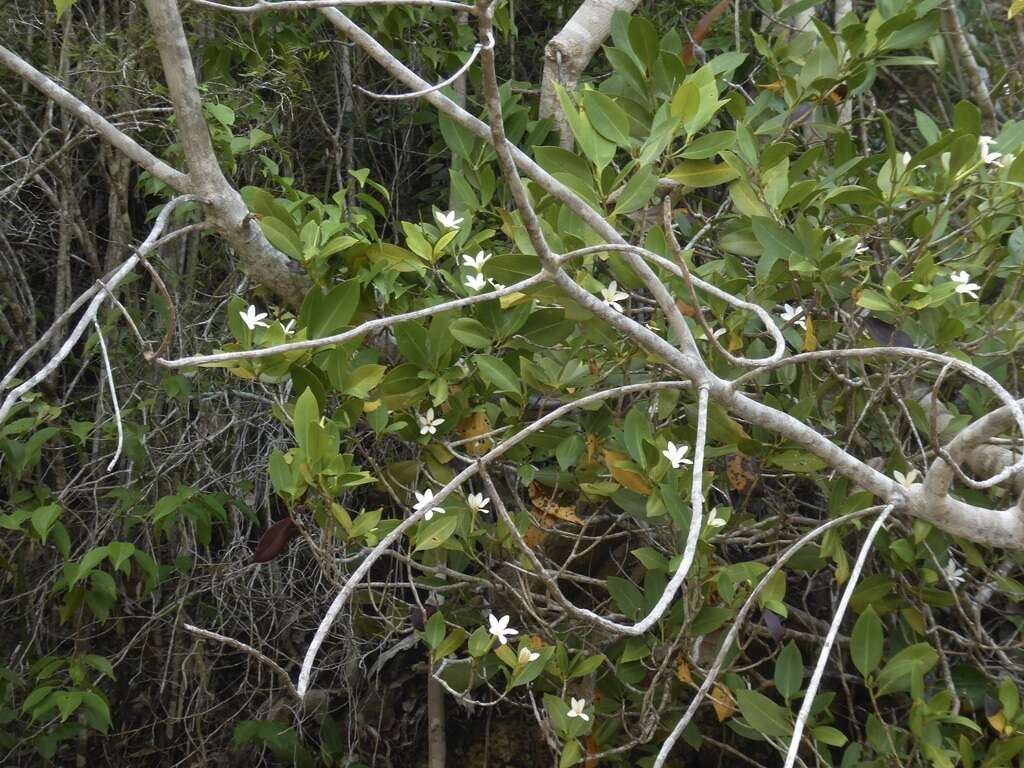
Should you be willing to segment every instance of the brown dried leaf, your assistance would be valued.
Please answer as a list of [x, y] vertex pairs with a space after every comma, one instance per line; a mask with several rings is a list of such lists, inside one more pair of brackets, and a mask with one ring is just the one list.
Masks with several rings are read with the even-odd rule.
[[255, 562], [269, 562], [278, 556], [286, 547], [288, 542], [300, 531], [290, 516], [273, 524], [264, 534], [257, 545], [253, 558]]
[[720, 0], [717, 4], [707, 11], [698, 21], [693, 30], [691, 37], [692, 41], [686, 45], [682, 53], [682, 62], [687, 65], [693, 61], [694, 55], [694, 45], [700, 46], [706, 37], [712, 26], [721, 16], [729, 6], [731, 0]]
[[730, 487], [739, 492], [744, 493], [748, 491], [758, 483], [760, 476], [760, 464], [756, 458], [742, 453], [738, 453], [726, 457], [726, 474]]
[[580, 525], [584, 522], [576, 515], [574, 506], [559, 504], [557, 492], [537, 483], [532, 483], [527, 490], [534, 508], [541, 514], [541, 523], [544, 528], [551, 528], [559, 520]]

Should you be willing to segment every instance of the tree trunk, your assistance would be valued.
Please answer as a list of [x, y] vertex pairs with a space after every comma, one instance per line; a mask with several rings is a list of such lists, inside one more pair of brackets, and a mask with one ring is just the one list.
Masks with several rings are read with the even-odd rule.
[[632, 14], [640, 0], [585, 0], [561, 30], [546, 46], [539, 111], [540, 118], [552, 116], [563, 147], [572, 147], [572, 137], [560, 105], [555, 88], [556, 83], [569, 90], [573, 89], [595, 53], [610, 33], [613, 15], [618, 11]]

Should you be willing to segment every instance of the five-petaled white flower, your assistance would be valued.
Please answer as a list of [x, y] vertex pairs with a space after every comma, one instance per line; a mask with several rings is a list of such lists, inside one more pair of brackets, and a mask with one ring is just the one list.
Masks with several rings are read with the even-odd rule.
[[478, 512], [486, 508], [489, 503], [490, 499], [479, 493], [472, 493], [467, 496], [467, 504], [472, 512]]
[[467, 287], [474, 291], [480, 291], [485, 287], [487, 283], [486, 279], [482, 273], [478, 273], [474, 275], [466, 277], [464, 282]]
[[478, 271], [482, 270], [483, 266], [491, 259], [491, 255], [480, 250], [475, 257], [465, 254], [462, 255], [463, 264]]
[[689, 450], [689, 446], [685, 445], [676, 446], [673, 442], [669, 441], [666, 449], [662, 453], [669, 461], [673, 469], [678, 469], [684, 464], [692, 464], [691, 460], [685, 458]]
[[619, 302], [628, 298], [628, 294], [618, 290], [617, 281], [612, 281], [606, 288], [602, 288], [600, 292], [605, 303], [615, 310], [621, 313], [623, 312], [623, 308]]
[[894, 471], [893, 474], [895, 480], [906, 490], [910, 490], [914, 484], [918, 476], [918, 473], [916, 469], [912, 469], [905, 474], [899, 471]]
[[1003, 165], [1003, 153], [989, 151], [989, 147], [997, 141], [989, 136], [980, 136], [978, 140], [979, 147], [982, 161], [987, 165], [994, 164]]
[[284, 332], [286, 336], [294, 335], [295, 318], [288, 321], [283, 327]]
[[446, 514], [443, 508], [435, 506], [430, 506], [433, 502], [434, 495], [432, 489], [428, 489], [422, 493], [415, 491], [415, 496], [417, 501], [413, 508], [417, 512], [427, 509], [424, 519], [429, 521], [434, 514]]
[[534, 652], [532, 652], [529, 647], [523, 647], [519, 652], [517, 661], [520, 665], [529, 663], [539, 658], [541, 654]]
[[965, 582], [964, 570], [958, 567], [954, 558], [950, 557], [949, 561], [943, 570], [946, 578], [949, 583], [954, 589]]
[[464, 219], [457, 216], [455, 210], [446, 212], [436, 211], [434, 213], [435, 218], [439, 225], [446, 229], [455, 229], [462, 223]]
[[258, 327], [266, 328], [270, 327], [263, 320], [268, 317], [268, 313], [258, 313], [255, 305], [251, 305], [244, 311], [240, 311], [239, 314], [243, 322], [250, 331]]
[[712, 528], [720, 528], [726, 525], [726, 520], [718, 516], [717, 512], [717, 508], [713, 508], [707, 520], [707, 525]]
[[583, 711], [586, 705], [586, 700], [573, 697], [571, 699], [571, 706], [567, 714], [568, 717], [573, 718], [578, 717], [582, 720], [589, 721], [589, 716]]
[[803, 309], [800, 305], [795, 307], [785, 302], [781, 316], [782, 320], [787, 323], [791, 322], [802, 329], [806, 329], [806, 322], [803, 318]]
[[510, 621], [510, 616], [506, 615], [498, 619], [492, 612], [489, 616], [489, 633], [497, 638], [502, 645], [506, 645], [508, 641], [508, 636], [519, 634], [517, 630], [508, 626]]
[[951, 273], [950, 278], [956, 285], [955, 292], [959, 294], [965, 294], [970, 296], [976, 300], [979, 298], [977, 291], [981, 289], [980, 285], [970, 281], [970, 276], [968, 272], [964, 271]]
[[436, 434], [438, 426], [444, 423], [444, 419], [440, 418], [435, 418], [434, 408], [428, 408], [425, 414], [416, 416], [420, 426], [420, 435]]

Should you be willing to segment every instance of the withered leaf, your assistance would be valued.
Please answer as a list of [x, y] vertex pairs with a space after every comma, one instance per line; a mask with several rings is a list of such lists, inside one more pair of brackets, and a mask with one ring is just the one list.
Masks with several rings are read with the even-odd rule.
[[288, 542], [300, 531], [291, 517], [287, 517], [271, 525], [263, 535], [257, 545], [253, 558], [254, 562], [269, 562], [278, 556], [286, 547]]

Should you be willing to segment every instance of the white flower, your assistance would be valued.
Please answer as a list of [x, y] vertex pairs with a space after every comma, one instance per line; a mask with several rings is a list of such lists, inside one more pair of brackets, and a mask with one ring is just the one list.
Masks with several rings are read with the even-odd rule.
[[718, 516], [716, 508], [711, 511], [707, 521], [707, 525], [712, 528], [720, 528], [726, 525], [726, 520]]
[[619, 302], [628, 298], [628, 294], [617, 290], [617, 281], [612, 281], [606, 288], [602, 288], [600, 292], [604, 302], [618, 312], [623, 312], [623, 308]]
[[1003, 154], [989, 151], [989, 147], [996, 142], [991, 136], [980, 136], [978, 140], [979, 147], [982, 160], [986, 165], [995, 164], [1001, 166], [1003, 165]]
[[854, 248], [854, 254], [857, 255], [867, 253], [869, 249], [868, 245], [860, 241]]
[[944, 570], [945, 578], [954, 589], [965, 582], [964, 571], [958, 567], [955, 560], [951, 556]]
[[462, 255], [463, 264], [478, 271], [482, 270], [483, 266], [491, 259], [491, 254], [488, 254], [481, 250], [477, 254], [474, 258], [466, 254]]
[[540, 653], [533, 652], [527, 647], [523, 647], [518, 654], [518, 664], [523, 665], [534, 661], [540, 657]]
[[586, 704], [586, 700], [573, 697], [571, 699], [571, 706], [567, 714], [568, 717], [573, 718], [578, 717], [582, 720], [589, 721], [589, 716], [583, 711]]
[[955, 292], [959, 294], [965, 294], [970, 296], [976, 300], [979, 298], [977, 291], [981, 289], [981, 285], [970, 282], [970, 276], [968, 272], [964, 271], [955, 272], [950, 275], [950, 279], [956, 284]]
[[468, 495], [466, 500], [469, 507], [472, 512], [478, 512], [483, 510], [489, 503], [490, 499], [479, 493], [472, 493]]
[[478, 273], [472, 276], [467, 276], [464, 281], [465, 285], [473, 291], [480, 291], [486, 286], [486, 280], [482, 273]]
[[504, 290], [507, 286], [492, 279], [487, 280], [491, 286], [496, 290]]
[[781, 316], [782, 320], [787, 323], [791, 322], [802, 329], [806, 329], [806, 321], [802, 319], [803, 313], [803, 308], [799, 306], [795, 307], [785, 302]]
[[428, 489], [422, 493], [415, 491], [415, 496], [417, 501], [413, 508], [417, 512], [421, 511], [425, 508], [429, 507], [426, 512], [424, 519], [429, 521], [435, 513], [440, 514], [445, 514], [445, 509], [438, 507], [430, 507], [433, 502], [434, 495], [432, 489]]
[[904, 475], [902, 472], [898, 471], [893, 472], [894, 479], [906, 490], [910, 490], [914, 484], [918, 476], [918, 473], [916, 469], [912, 469]]
[[508, 644], [508, 636], [519, 634], [517, 630], [508, 626], [510, 621], [510, 616], [506, 615], [498, 619], [492, 612], [489, 616], [489, 633], [496, 637], [502, 645]]
[[286, 336], [294, 335], [295, 318], [289, 320], [287, 324], [282, 327]]
[[684, 464], [692, 464], [691, 460], [685, 458], [689, 450], [689, 446], [685, 445], [676, 446], [673, 442], [669, 441], [666, 449], [662, 453], [669, 461], [673, 469], [679, 469]]
[[245, 311], [240, 311], [239, 314], [243, 322], [250, 331], [258, 327], [267, 328], [269, 327], [267, 323], [263, 322], [264, 318], [268, 317], [267, 313], [257, 313], [257, 309], [254, 305], [250, 305]]
[[418, 415], [417, 419], [420, 425], [420, 435], [436, 434], [438, 426], [444, 423], [444, 419], [439, 418], [435, 418], [434, 408], [428, 408], [427, 412], [423, 415]]
[[443, 213], [439, 211], [435, 211], [434, 214], [436, 220], [441, 227], [447, 229], [455, 229], [463, 222], [464, 218], [458, 218], [455, 211], [450, 211]]

